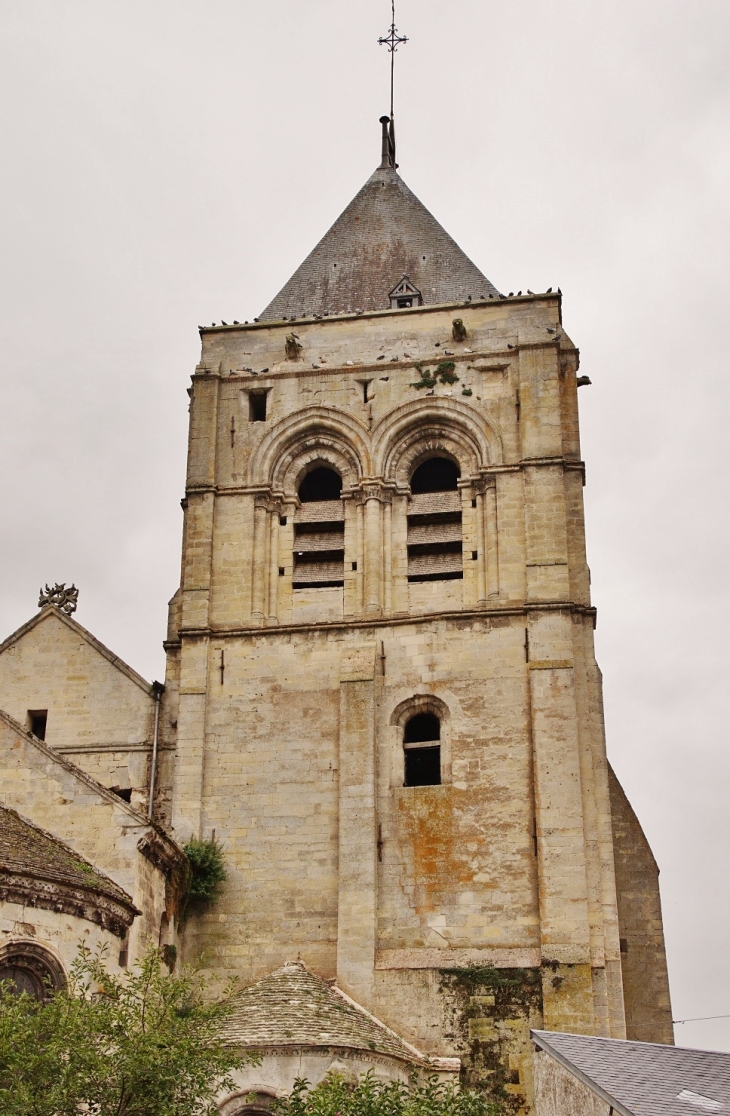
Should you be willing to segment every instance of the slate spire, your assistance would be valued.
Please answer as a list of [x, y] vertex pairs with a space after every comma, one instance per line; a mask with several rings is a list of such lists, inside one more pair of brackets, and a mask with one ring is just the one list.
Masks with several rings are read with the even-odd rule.
[[279, 320], [283, 318], [389, 309], [391, 292], [406, 275], [426, 305], [499, 296], [499, 292], [459, 247], [404, 182], [395, 168], [395, 146], [388, 116], [383, 118], [381, 164], [299, 268], [261, 314], [259, 320]]

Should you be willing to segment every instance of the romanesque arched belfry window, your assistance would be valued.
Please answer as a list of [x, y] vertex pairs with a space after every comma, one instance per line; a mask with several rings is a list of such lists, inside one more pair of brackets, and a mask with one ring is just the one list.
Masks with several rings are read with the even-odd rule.
[[459, 466], [449, 458], [434, 455], [415, 468], [410, 480], [411, 496], [407, 512], [408, 582], [418, 582], [463, 579], [462, 539], [462, 514], [461, 495], [457, 487], [460, 476]]
[[344, 586], [344, 508], [341, 498], [342, 478], [332, 469], [320, 465], [305, 475], [298, 489], [300, 505], [295, 514], [293, 549], [293, 589], [340, 587]]

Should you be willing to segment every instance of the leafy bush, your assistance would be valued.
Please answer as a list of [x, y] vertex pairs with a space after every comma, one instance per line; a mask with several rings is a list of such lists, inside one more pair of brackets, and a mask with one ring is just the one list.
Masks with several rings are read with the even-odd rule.
[[463, 1090], [453, 1083], [442, 1083], [434, 1076], [420, 1082], [415, 1075], [409, 1083], [376, 1080], [371, 1072], [353, 1085], [336, 1075], [329, 1075], [312, 1090], [304, 1079], [297, 1079], [290, 1095], [273, 1103], [272, 1108], [276, 1116], [505, 1116], [506, 1109], [474, 1090]]
[[151, 950], [137, 967], [119, 976], [109, 974], [102, 954], [93, 955], [82, 946], [70, 974], [68, 988], [41, 1002], [25, 994], [15, 995], [7, 984], [0, 984], [0, 1113], [4, 1116], [89, 1116], [218, 1116], [215, 1098], [221, 1089], [234, 1091], [231, 1072], [251, 1059], [223, 1044], [221, 1025], [228, 1013], [230, 988], [220, 998], [211, 997], [212, 987], [192, 972], [173, 977], [165, 968], [160, 952]]
[[189, 909], [201, 911], [210, 907], [217, 897], [221, 886], [227, 877], [222, 847], [215, 839], [205, 840], [192, 837], [183, 849], [188, 859], [190, 870], [185, 890], [180, 899], [178, 913], [178, 921], [182, 923]]

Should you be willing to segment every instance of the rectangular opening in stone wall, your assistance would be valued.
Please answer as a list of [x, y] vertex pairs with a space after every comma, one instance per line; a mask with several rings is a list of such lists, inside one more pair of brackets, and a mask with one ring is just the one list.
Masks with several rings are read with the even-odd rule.
[[28, 722], [28, 731], [41, 740], [45, 740], [46, 735], [48, 710], [28, 710], [27, 714]]
[[440, 745], [423, 747], [405, 747], [405, 786], [409, 787], [441, 785], [441, 768]]
[[254, 422], [266, 421], [267, 411], [267, 392], [248, 392], [249, 404], [249, 421]]

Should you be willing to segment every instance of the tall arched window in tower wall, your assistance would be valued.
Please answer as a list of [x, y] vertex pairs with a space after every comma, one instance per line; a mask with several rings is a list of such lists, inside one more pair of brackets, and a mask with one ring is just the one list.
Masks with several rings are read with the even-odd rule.
[[332, 469], [321, 466], [315, 468], [305, 476], [299, 487], [298, 494], [301, 504], [295, 513], [294, 530], [293, 589], [297, 590], [307, 588], [340, 587], [344, 585], [344, 508], [340, 495], [342, 487], [341, 477]]
[[461, 499], [457, 484], [460, 475], [459, 466], [449, 459], [437, 456], [425, 460], [411, 476], [411, 497], [408, 507], [408, 582], [462, 579], [463, 575]]
[[440, 785], [441, 781], [441, 773], [440, 722], [438, 717], [431, 713], [417, 713], [406, 722], [404, 729], [403, 743], [405, 755], [404, 772], [405, 772], [404, 785], [408, 787]]

